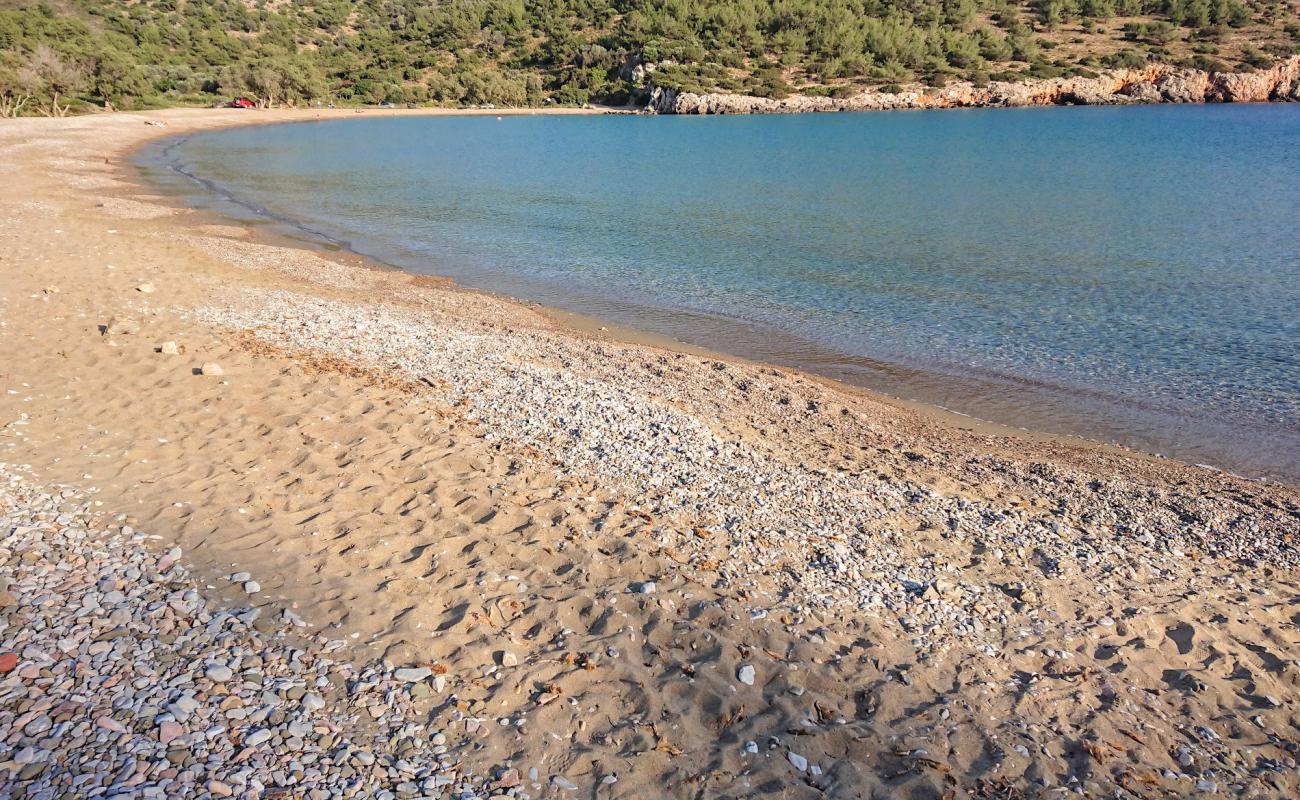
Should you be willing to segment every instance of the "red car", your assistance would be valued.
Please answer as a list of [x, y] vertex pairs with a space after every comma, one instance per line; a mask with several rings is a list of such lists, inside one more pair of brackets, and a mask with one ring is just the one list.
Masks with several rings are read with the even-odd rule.
[[239, 97], [229, 102], [228, 107], [232, 108], [251, 109], [256, 108], [256, 103], [248, 98], [243, 97]]

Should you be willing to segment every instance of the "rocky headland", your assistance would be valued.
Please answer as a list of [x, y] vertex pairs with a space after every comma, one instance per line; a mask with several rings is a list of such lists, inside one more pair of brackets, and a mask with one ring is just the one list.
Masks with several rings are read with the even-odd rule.
[[723, 114], [786, 113], [922, 109], [1019, 107], [1063, 105], [1114, 105], [1176, 103], [1300, 102], [1300, 56], [1294, 56], [1267, 69], [1250, 72], [1214, 72], [1156, 64], [1142, 69], [1122, 69], [1104, 72], [1094, 77], [1057, 78], [1016, 82], [992, 82], [982, 87], [966, 82], [956, 82], [942, 88], [930, 88], [914, 85], [893, 93], [871, 88], [858, 94], [839, 98], [799, 95], [778, 99], [736, 94], [680, 92], [662, 87], [652, 87], [645, 109], [648, 113], [671, 114]]

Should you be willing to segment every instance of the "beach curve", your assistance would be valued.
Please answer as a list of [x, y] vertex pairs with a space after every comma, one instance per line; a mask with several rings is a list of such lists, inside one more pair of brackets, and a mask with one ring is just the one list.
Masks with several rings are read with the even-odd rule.
[[[1077, 786], [1089, 793], [1255, 788], [1263, 796], [1287, 796], [1297, 780], [1285, 746], [1293, 703], [1296, 491], [1109, 449], [968, 430], [866, 394], [793, 372], [701, 353], [676, 352], [572, 329], [538, 308], [371, 266], [351, 255], [308, 252], [175, 208], [123, 177], [124, 154], [153, 135], [253, 120], [230, 110], [7, 121], [0, 131], [7, 181], [3, 260], [4, 462], [42, 483], [78, 486], [135, 526], [180, 547], [220, 600], [250, 602], [230, 573], [256, 573], [256, 605], [285, 609], [342, 640], [357, 657], [441, 670], [448, 689], [419, 710], [450, 721], [485, 776], [521, 766], [515, 780], [562, 792], [547, 775], [629, 798], [652, 779], [673, 796], [853, 796], [877, 790], [930, 796]], [[270, 112], [255, 121], [313, 119], [301, 112]], [[1267, 731], [1264, 746], [1243, 731]]]

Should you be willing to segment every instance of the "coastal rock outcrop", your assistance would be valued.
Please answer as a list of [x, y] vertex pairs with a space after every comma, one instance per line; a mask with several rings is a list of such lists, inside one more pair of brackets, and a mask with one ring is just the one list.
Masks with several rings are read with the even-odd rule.
[[1209, 88], [1205, 99], [1220, 102], [1263, 102], [1273, 100], [1294, 99], [1297, 79], [1300, 79], [1300, 57], [1293, 57], [1268, 69], [1249, 73], [1215, 73], [1211, 75]]
[[911, 87], [902, 91], [888, 92], [872, 89], [844, 98], [798, 95], [777, 99], [726, 93], [690, 93], [652, 85], [644, 111], [661, 114], [725, 114], [790, 113], [974, 107], [1014, 107], [1060, 105], [1104, 105], [1174, 103], [1300, 101], [1300, 56], [1294, 56], [1267, 69], [1246, 73], [1205, 71], [1159, 64], [1139, 69], [1110, 70], [1093, 77], [1057, 78], [1016, 82], [993, 82], [981, 88], [964, 81], [941, 88]]
[[1171, 70], [1157, 79], [1156, 84], [1163, 102], [1178, 103], [1204, 103], [1209, 92], [1210, 80], [1210, 73], [1193, 69], [1181, 68]]

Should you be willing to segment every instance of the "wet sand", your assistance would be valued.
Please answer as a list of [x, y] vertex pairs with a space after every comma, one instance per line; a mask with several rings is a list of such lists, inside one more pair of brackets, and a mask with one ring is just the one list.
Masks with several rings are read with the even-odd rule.
[[[314, 252], [174, 207], [130, 178], [126, 154], [156, 136], [250, 121], [243, 112], [215, 110], [0, 123], [0, 167], [6, 183], [0, 239], [0, 462], [37, 483], [72, 485], [165, 546], [180, 545], [215, 603], [250, 601], [226, 576], [249, 570], [261, 584], [256, 603], [293, 612], [358, 658], [439, 668], [450, 688], [410, 711], [432, 725], [456, 714], [457, 745], [481, 765], [567, 775], [583, 796], [644, 797], [646, 785], [669, 797], [1082, 796], [1294, 796], [1300, 640], [1295, 621], [1300, 498], [1294, 490], [1080, 443], [974, 428], [789, 370], [623, 339], [531, 306], [372, 266], [355, 256]], [[502, 789], [546, 797], [567, 791], [545, 781]], [[314, 112], [257, 112], [256, 121], [313, 118]]]

